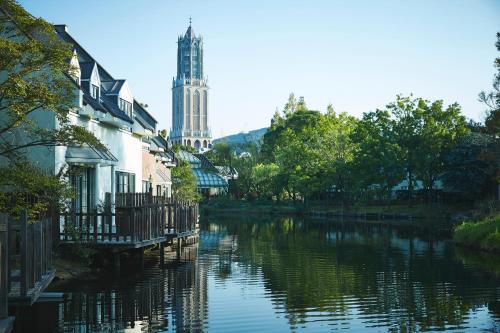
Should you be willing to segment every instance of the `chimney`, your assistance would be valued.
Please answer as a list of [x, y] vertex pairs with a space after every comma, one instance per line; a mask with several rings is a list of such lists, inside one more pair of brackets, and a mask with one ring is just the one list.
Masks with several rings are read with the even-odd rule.
[[63, 24], [56, 24], [58, 25], [54, 25], [55, 29], [59, 32], [68, 32], [68, 28], [67, 25]]

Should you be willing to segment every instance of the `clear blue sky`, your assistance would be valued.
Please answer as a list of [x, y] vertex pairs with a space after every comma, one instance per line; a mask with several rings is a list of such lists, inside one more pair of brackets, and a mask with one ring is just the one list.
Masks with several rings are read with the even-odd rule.
[[430, 0], [398, 1], [346, 0], [260, 1], [208, 0], [176, 1], [89, 0], [81, 1], [53, 0], [20, 0], [21, 4], [35, 16], [41, 16], [53, 23], [68, 25], [70, 33], [115, 77], [128, 79], [135, 98], [149, 104], [149, 110], [159, 122], [159, 128], [171, 128], [171, 83], [176, 71], [176, 37], [184, 32], [192, 15], [194, 32], [203, 34], [205, 43], [205, 72], [210, 84], [209, 119], [214, 137], [268, 126], [276, 107], [282, 107], [290, 92], [304, 97], [309, 108], [324, 110], [329, 102], [337, 109], [360, 117], [363, 112], [383, 107], [400, 93], [431, 99], [444, 99], [445, 103], [459, 102], [462, 106], [464, 114], [477, 120], [484, 120], [484, 108], [477, 100], [478, 92], [491, 89], [494, 71], [493, 62], [497, 54], [494, 44], [496, 31], [500, 31], [500, 0]]

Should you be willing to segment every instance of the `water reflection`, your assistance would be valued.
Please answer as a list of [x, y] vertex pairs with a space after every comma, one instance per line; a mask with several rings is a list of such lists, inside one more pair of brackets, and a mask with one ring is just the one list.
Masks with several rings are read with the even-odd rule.
[[58, 301], [37, 303], [32, 308], [18, 309], [15, 332], [157, 332], [162, 331], [199, 332], [206, 321], [207, 310], [207, 286], [206, 269], [196, 261], [197, 253], [197, 246], [184, 247], [180, 259], [174, 255], [161, 267], [155, 258], [149, 258], [149, 262], [144, 272], [119, 279], [107, 280], [86, 283], [82, 281], [77, 285], [68, 286], [63, 290], [64, 298]]
[[479, 264], [485, 260], [466, 252], [456, 251], [452, 244], [437, 239], [431, 234], [418, 234], [405, 230], [368, 225], [288, 218], [270, 219], [209, 217], [202, 221], [199, 246], [184, 247], [179, 262], [173, 253], [165, 266], [159, 266], [157, 258], [151, 258], [143, 272], [112, 280], [103, 279], [93, 283], [82, 281], [77, 285], [66, 288], [64, 301], [37, 305], [29, 312], [18, 313], [17, 332], [320, 332], [344, 329], [353, 332], [412, 332], [421, 331], [500, 332], [500, 277]]
[[[218, 239], [220, 244], [230, 235], [238, 240], [237, 247], [232, 258], [224, 260], [219, 270], [230, 273], [236, 265], [246, 267], [246, 273], [260, 271], [277, 313], [284, 312], [290, 330], [308, 330], [312, 331], [348, 328], [354, 331], [375, 331], [379, 329], [393, 331], [419, 331], [442, 330], [477, 331], [481, 329], [497, 329], [500, 324], [498, 313], [495, 309], [500, 296], [499, 279], [477, 268], [464, 266], [462, 262], [456, 260], [453, 246], [442, 241], [437, 241], [424, 235], [414, 235], [408, 231], [368, 225], [338, 224], [330, 222], [308, 221], [297, 219], [257, 222], [219, 218], [215, 221], [207, 221], [202, 237], [203, 241], [210, 240], [206, 250], [221, 252], [220, 247], [214, 246], [214, 239]], [[226, 268], [231, 260], [233, 268]]]

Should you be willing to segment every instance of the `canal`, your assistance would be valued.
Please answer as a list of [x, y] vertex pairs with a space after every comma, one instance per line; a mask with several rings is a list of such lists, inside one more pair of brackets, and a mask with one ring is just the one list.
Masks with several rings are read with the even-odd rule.
[[157, 257], [148, 257], [143, 271], [138, 271], [131, 263], [126, 275], [118, 279], [105, 275], [95, 282], [79, 281], [52, 291], [64, 292], [64, 299], [35, 304], [31, 309], [20, 311], [16, 320], [17, 332], [323, 332], [342, 330], [346, 332], [427, 332], [440, 331], [463, 332], [500, 332], [500, 261], [498, 257], [466, 252], [427, 232], [416, 233], [411, 230], [356, 223], [310, 220], [294, 217], [262, 218], [244, 217], [210, 217], [201, 219], [200, 244], [184, 248], [181, 260], [171, 259], [161, 268]]

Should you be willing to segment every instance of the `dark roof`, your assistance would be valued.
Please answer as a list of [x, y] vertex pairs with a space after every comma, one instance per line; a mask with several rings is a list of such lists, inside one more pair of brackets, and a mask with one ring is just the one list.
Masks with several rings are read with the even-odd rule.
[[165, 138], [162, 138], [164, 137], [158, 135], [158, 136], [153, 137], [152, 140], [160, 147], [165, 148], [163, 149], [168, 149], [168, 143]]
[[201, 154], [194, 154], [194, 156], [195, 156], [199, 159], [201, 163], [201, 167], [207, 169], [215, 169], [215, 167], [208, 159], [205, 155]]
[[110, 98], [102, 94], [101, 95], [100, 102], [106, 109], [110, 114], [116, 117], [126, 121], [133, 124], [133, 120], [118, 107], [114, 101], [110, 100]]
[[83, 101], [90, 105], [92, 108], [96, 110], [105, 112], [106, 110], [106, 109], [100, 102], [93, 98], [86, 92], [84, 92], [83, 97]]
[[67, 31], [65, 25], [54, 25], [55, 30], [61, 38], [63, 40], [73, 45], [75, 48], [79, 57], [83, 57], [83, 62], [96, 62], [100, 75], [104, 77], [101, 78], [102, 81], [109, 80], [115, 80], [95, 59], [75, 40]]
[[[97, 101], [89, 95], [85, 96], [85, 89], [83, 89], [86, 102], [95, 108], [102, 110], [104, 109], [114, 116], [133, 124], [133, 120], [124, 113], [110, 98], [105, 96], [107, 94], [117, 94], [126, 80], [116, 80], [68, 33], [65, 25], [54, 25], [55, 30], [62, 40], [73, 45], [81, 62], [79, 63], [82, 77], [84, 79], [88, 79], [92, 72], [94, 66], [97, 65], [101, 82], [101, 100]], [[134, 111], [140, 114], [140, 118], [155, 131], [157, 121], [145, 110], [141, 107], [135, 108], [136, 101], [134, 99]]]
[[122, 79], [119, 79], [114, 82], [110, 89], [108, 89], [107, 94], [116, 95], [117, 95], [122, 87], [126, 80]]
[[194, 30], [192, 28], [191, 24], [190, 24], [185, 34], [185, 38], [186, 37], [191, 39], [195, 37]]
[[93, 108], [100, 111], [109, 112], [113, 116], [133, 124], [133, 121], [120, 109], [116, 105], [116, 104], [109, 100], [109, 98], [101, 95], [101, 97], [99, 101], [93, 98], [88, 92], [84, 90], [83, 93], [83, 100]]
[[140, 121], [142, 125], [148, 128], [154, 132], [156, 131], [156, 127], [157, 121], [134, 99], [133, 107], [136, 118]]
[[88, 61], [90, 62], [80, 62], [79, 64], [81, 72], [81, 78], [84, 79], [89, 79], [91, 75], [93, 69], [96, 63], [94, 62], [92, 62]]

